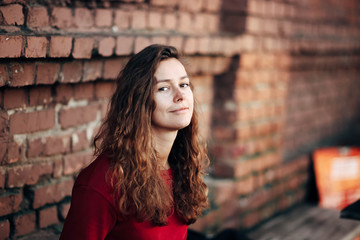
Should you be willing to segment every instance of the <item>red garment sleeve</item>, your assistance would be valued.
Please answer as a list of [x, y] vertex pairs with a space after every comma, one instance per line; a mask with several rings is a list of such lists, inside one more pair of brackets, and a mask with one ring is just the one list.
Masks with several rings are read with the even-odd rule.
[[61, 235], [60, 240], [102, 240], [106, 238], [106, 236], [114, 226], [116, 222], [116, 211], [106, 198], [95, 190], [86, 186], [76, 186], [73, 191], [71, 204]]

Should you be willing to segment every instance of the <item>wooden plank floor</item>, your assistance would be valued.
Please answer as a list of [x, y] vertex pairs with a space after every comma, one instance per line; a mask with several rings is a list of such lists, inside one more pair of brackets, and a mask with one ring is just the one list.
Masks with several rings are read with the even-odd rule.
[[356, 236], [360, 235], [360, 221], [344, 219], [341, 220], [339, 211], [321, 208], [317, 206], [303, 204], [286, 213], [280, 215], [265, 223], [248, 233], [248, 235], [251, 239], [258, 240], [353, 240]]

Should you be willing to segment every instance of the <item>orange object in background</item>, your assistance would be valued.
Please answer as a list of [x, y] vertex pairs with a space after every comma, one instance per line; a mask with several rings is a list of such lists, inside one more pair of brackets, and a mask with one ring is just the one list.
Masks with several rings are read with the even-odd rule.
[[324, 208], [341, 209], [354, 202], [360, 198], [360, 147], [333, 147], [329, 148], [325, 148], [316, 150], [313, 155], [315, 176], [319, 195], [319, 205]]

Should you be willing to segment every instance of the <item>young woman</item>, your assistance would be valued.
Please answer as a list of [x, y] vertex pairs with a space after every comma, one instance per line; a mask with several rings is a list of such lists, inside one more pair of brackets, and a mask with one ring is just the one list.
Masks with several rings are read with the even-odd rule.
[[115, 239], [119, 240], [164, 239], [185, 240], [187, 235], [187, 226], [196, 221], [197, 216], [208, 206], [207, 195], [207, 188], [203, 180], [204, 170], [209, 163], [204, 150], [198, 139], [198, 127], [192, 90], [189, 77], [180, 61], [177, 50], [172, 46], [151, 45], [132, 57], [119, 75], [115, 92], [111, 99], [109, 111], [94, 141], [96, 159], [79, 174], [73, 189], [71, 205], [60, 239], [93, 240], [105, 239], [110, 240]]

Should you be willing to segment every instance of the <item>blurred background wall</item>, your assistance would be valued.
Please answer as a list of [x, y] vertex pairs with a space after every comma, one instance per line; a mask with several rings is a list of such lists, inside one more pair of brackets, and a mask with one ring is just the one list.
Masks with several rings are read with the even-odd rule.
[[2, 0], [0, 7], [0, 239], [20, 236], [63, 222], [69, 209], [72, 186], [78, 172], [92, 160], [92, 139], [106, 113], [108, 100], [114, 88], [114, 80], [130, 56], [151, 43], [170, 44], [184, 52], [186, 66], [194, 85], [201, 121], [201, 132], [207, 142], [212, 163], [207, 178], [211, 208], [191, 228], [208, 233], [214, 233], [228, 227], [247, 229], [305, 200], [308, 190], [309, 171], [311, 151], [322, 146], [359, 143], [360, 106], [360, 4], [355, 0], [171, 0], [78, 1], [74, 0]]

